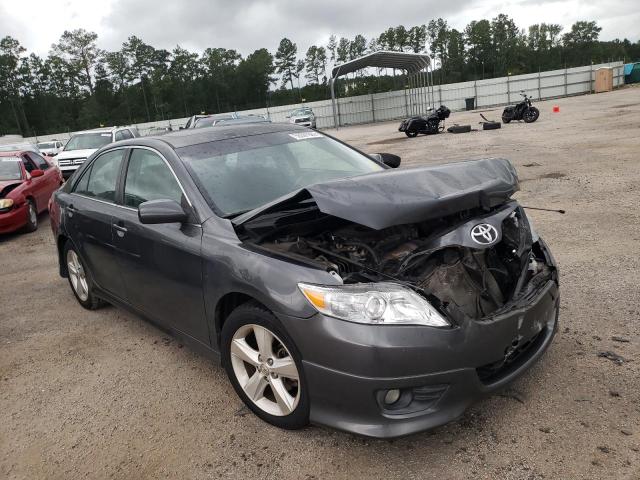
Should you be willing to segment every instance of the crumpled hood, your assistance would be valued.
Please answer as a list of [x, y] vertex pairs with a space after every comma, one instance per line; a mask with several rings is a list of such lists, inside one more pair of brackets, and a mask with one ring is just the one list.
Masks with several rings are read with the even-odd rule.
[[23, 183], [25, 181], [23, 180], [0, 180], [0, 198], [4, 198], [7, 192], [13, 190], [12, 186], [17, 186]]
[[519, 188], [518, 178], [514, 166], [506, 159], [485, 159], [441, 165], [398, 170], [391, 170], [320, 183], [301, 189], [242, 215], [233, 220], [234, 225], [240, 225], [264, 213], [275, 211], [279, 207], [311, 196], [321, 212], [378, 230], [396, 225], [415, 223], [449, 215], [462, 211], [480, 207], [489, 208], [507, 201]]

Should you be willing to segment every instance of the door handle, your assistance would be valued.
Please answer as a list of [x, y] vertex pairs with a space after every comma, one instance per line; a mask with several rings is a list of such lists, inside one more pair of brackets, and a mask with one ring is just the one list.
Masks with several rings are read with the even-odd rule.
[[76, 211], [76, 209], [72, 206], [74, 205], [68, 205], [66, 208], [67, 216], [71, 218], [73, 216]]
[[120, 238], [124, 237], [127, 231], [128, 230], [124, 227], [120, 225], [116, 224], [112, 224], [113, 228], [115, 229], [117, 234]]

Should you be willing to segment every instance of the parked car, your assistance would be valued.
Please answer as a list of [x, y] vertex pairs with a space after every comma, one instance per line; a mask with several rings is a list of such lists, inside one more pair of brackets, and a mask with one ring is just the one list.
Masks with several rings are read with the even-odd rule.
[[72, 292], [83, 307], [94, 310], [104, 301], [133, 309], [211, 357], [220, 359], [237, 394], [259, 418], [285, 429], [301, 428], [310, 421], [373, 437], [394, 437], [434, 427], [459, 417], [473, 401], [508, 384], [531, 367], [548, 347], [557, 328], [559, 293], [557, 266], [544, 241], [536, 234], [522, 207], [510, 197], [518, 190], [518, 177], [510, 161], [493, 159], [397, 170], [399, 157], [380, 153], [375, 159], [331, 137], [295, 125], [261, 123], [176, 132], [157, 138], [138, 138], [103, 147], [53, 196], [51, 220], [62, 277], [68, 277]]
[[32, 143], [26, 142], [22, 142], [20, 143], [13, 143], [0, 145], [0, 152], [7, 152], [28, 151], [35, 152], [39, 154], [44, 154], [40, 150], [37, 145]]
[[224, 118], [218, 118], [208, 117], [200, 119], [196, 123], [195, 128], [203, 128], [217, 126], [224, 126], [251, 123], [270, 123], [270, 120], [258, 115], [248, 115], [246, 116], [239, 116]]
[[223, 121], [234, 120], [240, 117], [235, 113], [224, 113], [226, 114], [205, 115], [195, 119], [191, 127], [189, 128], [199, 128], [203, 125], [208, 126], [213, 126], [217, 123]]
[[63, 182], [62, 175], [58, 168], [40, 154], [29, 151], [0, 152], [0, 233], [9, 233], [23, 228], [28, 232], [36, 231], [38, 224], [38, 214], [46, 209], [52, 194]]
[[36, 143], [38, 148], [44, 155], [51, 157], [55, 156], [62, 151], [64, 145], [61, 141], [55, 140], [50, 141], [40, 142]]
[[63, 151], [58, 154], [54, 160], [60, 169], [65, 179], [70, 177], [87, 159], [92, 154], [102, 147], [114, 142], [127, 139], [136, 138], [140, 136], [138, 130], [134, 127], [113, 127], [97, 129], [81, 132], [74, 134], [64, 147]]
[[292, 111], [287, 117], [290, 123], [315, 129], [316, 127], [316, 119], [315, 115], [310, 107], [302, 107]]
[[223, 119], [230, 119], [237, 118], [237, 114], [234, 112], [230, 113], [220, 114], [211, 115], [213, 114], [207, 114], [193, 115], [181, 129], [187, 129], [196, 128], [197, 123], [202, 119], [214, 119], [218, 120]]

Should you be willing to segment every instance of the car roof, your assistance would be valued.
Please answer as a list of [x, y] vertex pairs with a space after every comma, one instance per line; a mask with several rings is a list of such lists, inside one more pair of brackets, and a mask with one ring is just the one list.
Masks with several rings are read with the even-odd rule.
[[75, 132], [72, 136], [85, 134], [102, 133], [112, 133], [115, 131], [123, 129], [127, 129], [136, 128], [132, 126], [115, 126], [113, 127], [105, 127], [93, 129], [82, 131]]
[[[262, 122], [253, 123], [221, 125], [212, 128], [186, 129], [159, 136], [143, 137], [146, 139], [158, 139], [170, 145], [175, 149], [193, 145], [217, 141], [271, 133], [308, 131], [307, 128], [290, 124], [285, 124]], [[122, 143], [133, 144], [138, 143], [131, 139]]]
[[0, 151], [0, 156], [3, 157], [14, 157], [19, 156], [26, 153], [36, 153], [31, 151], [23, 150], [17, 150], [13, 151]]

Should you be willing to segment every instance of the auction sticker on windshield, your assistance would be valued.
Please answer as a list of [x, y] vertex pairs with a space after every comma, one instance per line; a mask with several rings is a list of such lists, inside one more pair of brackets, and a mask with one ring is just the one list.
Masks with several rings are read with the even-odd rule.
[[289, 136], [297, 140], [302, 140], [310, 138], [320, 138], [323, 136], [319, 133], [315, 132], [302, 132], [298, 133], [290, 133]]

